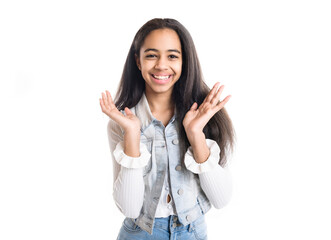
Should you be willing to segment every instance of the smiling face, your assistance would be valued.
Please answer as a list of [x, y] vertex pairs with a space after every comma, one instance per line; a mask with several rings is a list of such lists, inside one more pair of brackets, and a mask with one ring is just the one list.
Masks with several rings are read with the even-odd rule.
[[140, 54], [139, 58], [136, 56], [137, 65], [140, 70], [145, 81], [146, 90], [146, 94], [159, 94], [164, 93], [171, 94], [175, 83], [177, 82], [180, 77], [182, 69], [182, 52], [180, 40], [177, 34], [174, 30], [166, 28], [167, 29], [160, 29], [154, 30], [147, 35], [141, 48], [140, 49]]

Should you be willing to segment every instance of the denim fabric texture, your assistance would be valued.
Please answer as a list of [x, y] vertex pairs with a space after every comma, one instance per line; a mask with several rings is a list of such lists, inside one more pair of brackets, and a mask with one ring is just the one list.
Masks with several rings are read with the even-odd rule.
[[151, 240], [149, 239], [158, 240], [207, 240], [207, 229], [204, 217], [204, 215], [202, 215], [197, 219], [191, 223], [185, 226], [180, 223], [177, 216], [172, 215], [166, 218], [155, 218], [153, 233], [152, 235], [143, 230], [135, 223], [135, 219], [125, 218], [119, 233], [117, 240]]
[[151, 157], [147, 165], [144, 169], [144, 174], [143, 174], [145, 185], [144, 202], [140, 214], [134, 223], [144, 230], [152, 235], [155, 219], [155, 214], [159, 201], [165, 178], [165, 172], [168, 171], [170, 186], [171, 184], [171, 193], [174, 203], [178, 220], [182, 225], [186, 227], [197, 219], [205, 214], [211, 207], [211, 205], [200, 185], [199, 176], [186, 169], [180, 158], [180, 149], [179, 138], [175, 118], [175, 114], [165, 128], [162, 122], [154, 118], [150, 110], [145, 94], [144, 93], [139, 103], [134, 107], [130, 109], [140, 120], [142, 124], [141, 131], [141, 137], [140, 141], [146, 145], [151, 154]]

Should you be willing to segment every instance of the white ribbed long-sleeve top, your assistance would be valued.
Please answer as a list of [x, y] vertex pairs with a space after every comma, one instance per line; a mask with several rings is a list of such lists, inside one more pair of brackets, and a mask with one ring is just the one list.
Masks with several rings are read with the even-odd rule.
[[[113, 195], [116, 205], [126, 217], [137, 218], [143, 205], [144, 197], [144, 189], [143, 168], [147, 165], [150, 155], [145, 145], [140, 142], [140, 156], [135, 158], [125, 155], [123, 148], [123, 134], [121, 129], [117, 123], [110, 119], [108, 125], [108, 136], [110, 149], [113, 162]], [[220, 150], [218, 145], [214, 140], [206, 139], [206, 143], [210, 150], [209, 158], [203, 163], [199, 164], [194, 159], [192, 148], [189, 146], [184, 158], [184, 162], [187, 169], [199, 176], [201, 187], [213, 206], [218, 209], [224, 207], [230, 200], [232, 192], [232, 179], [228, 169], [220, 166], [218, 163]], [[167, 202], [167, 197], [170, 192], [168, 179], [166, 175], [155, 217], [166, 217], [172, 214], [176, 214], [173, 201]], [[149, 106], [144, 107], [149, 108]]]

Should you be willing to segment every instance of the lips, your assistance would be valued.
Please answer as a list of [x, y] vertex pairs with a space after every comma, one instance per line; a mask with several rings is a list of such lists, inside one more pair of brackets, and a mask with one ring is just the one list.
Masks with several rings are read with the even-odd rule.
[[152, 74], [153, 77], [157, 79], [162, 80], [168, 79], [171, 75], [156, 75]]
[[153, 81], [158, 84], [163, 84], [167, 83], [171, 80], [173, 75], [157, 75], [151, 74], [152, 78]]

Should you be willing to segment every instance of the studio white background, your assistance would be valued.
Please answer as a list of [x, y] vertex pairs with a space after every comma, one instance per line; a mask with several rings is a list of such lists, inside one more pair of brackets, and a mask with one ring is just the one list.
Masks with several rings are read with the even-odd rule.
[[218, 81], [225, 85], [224, 97], [229, 94], [233, 95], [226, 107], [232, 119], [237, 135], [236, 149], [229, 165], [235, 185], [231, 202], [223, 209], [211, 209], [206, 216], [210, 240], [225, 239], [229, 240], [248, 239], [260, 240], [287, 239], [331, 239], [331, 190], [331, 152], [330, 82], [331, 78], [331, 9], [328, 1], [315, 0], [307, 1], [284, 0], [272, 1], [171, 1], [76, 1], [72, 0], [44, 1], [1, 0], [0, 5], [0, 240], [29, 239], [41, 240], [70, 239], [90, 240], [94, 239], [115, 240], [124, 217], [116, 207], [112, 197], [112, 164], [106, 129], [108, 117], [101, 112], [98, 99], [106, 89], [115, 94], [130, 45], [137, 30], [146, 22], [154, 17], [175, 18], [187, 28], [193, 37], [206, 81], [210, 87]]

